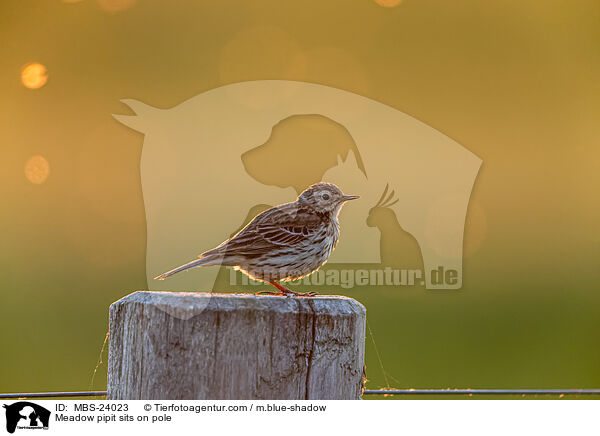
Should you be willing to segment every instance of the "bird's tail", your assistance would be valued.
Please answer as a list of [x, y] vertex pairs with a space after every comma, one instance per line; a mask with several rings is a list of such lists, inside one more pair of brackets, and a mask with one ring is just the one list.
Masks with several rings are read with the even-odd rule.
[[220, 265], [222, 260], [222, 256], [208, 256], [204, 256], [159, 275], [153, 279], [159, 280], [163, 280], [177, 273], [196, 267], [203, 266]]

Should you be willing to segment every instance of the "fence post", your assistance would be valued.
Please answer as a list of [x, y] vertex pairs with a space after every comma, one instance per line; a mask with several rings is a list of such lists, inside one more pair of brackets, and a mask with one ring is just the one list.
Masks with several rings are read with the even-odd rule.
[[110, 305], [109, 322], [108, 399], [153, 399], [160, 400], [191, 399], [359, 399], [361, 394], [365, 343], [366, 309], [357, 301], [347, 297], [327, 296], [292, 298], [246, 294], [222, 294], [137, 291]]

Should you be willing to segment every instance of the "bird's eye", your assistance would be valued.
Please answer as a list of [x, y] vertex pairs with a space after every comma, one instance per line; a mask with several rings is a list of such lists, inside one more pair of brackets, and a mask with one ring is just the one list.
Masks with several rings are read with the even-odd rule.
[[330, 199], [330, 195], [325, 193], [325, 194], [322, 195], [323, 200], [328, 200]]

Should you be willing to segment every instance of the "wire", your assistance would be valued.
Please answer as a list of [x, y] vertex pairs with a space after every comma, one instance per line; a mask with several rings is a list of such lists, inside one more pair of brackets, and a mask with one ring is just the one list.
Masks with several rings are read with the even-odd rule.
[[[363, 395], [560, 395], [600, 395], [600, 389], [378, 389], [374, 390], [365, 390]], [[54, 392], [32, 393], [14, 393], [0, 394], [0, 399], [41, 398], [72, 397], [87, 397], [106, 396], [108, 391], [72, 391], [70, 392]]]
[[382, 389], [380, 390], [365, 390], [363, 395], [600, 395], [600, 389]]
[[[367, 329], [369, 333], [379, 364], [385, 381], [386, 383], [386, 388], [390, 387], [389, 381], [387, 376], [387, 372], [386, 372], [376, 344], [374, 338], [372, 331], [368, 322], [368, 320], [365, 320]], [[387, 191], [387, 186], [386, 189]]]
[[31, 393], [14, 393], [0, 394], [0, 399], [21, 398], [41, 398], [64, 397], [82, 397], [103, 396], [107, 396], [107, 391], [72, 391], [70, 392], [53, 392]]

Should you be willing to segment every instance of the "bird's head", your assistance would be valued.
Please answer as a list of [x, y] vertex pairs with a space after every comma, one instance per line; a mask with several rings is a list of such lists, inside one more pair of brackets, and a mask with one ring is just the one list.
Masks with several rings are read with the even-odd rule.
[[299, 202], [307, 204], [318, 212], [322, 212], [338, 214], [344, 202], [359, 198], [359, 196], [353, 195], [344, 195], [340, 189], [336, 185], [329, 183], [318, 183], [312, 185], [302, 192], [298, 198]]

